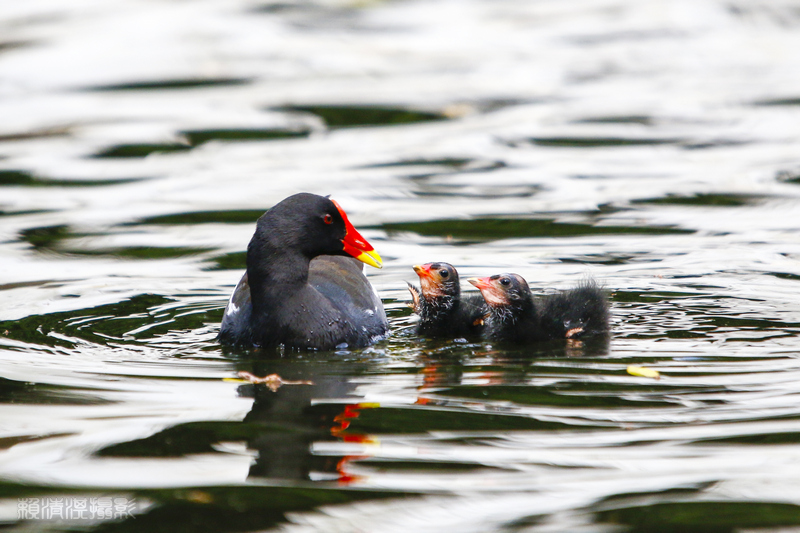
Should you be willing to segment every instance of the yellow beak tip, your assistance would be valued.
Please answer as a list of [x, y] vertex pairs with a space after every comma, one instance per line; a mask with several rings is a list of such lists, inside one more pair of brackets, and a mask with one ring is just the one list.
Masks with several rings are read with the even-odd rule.
[[356, 258], [360, 261], [376, 268], [382, 268], [382, 260], [380, 256], [376, 251], [373, 250], [368, 252], [363, 252]]

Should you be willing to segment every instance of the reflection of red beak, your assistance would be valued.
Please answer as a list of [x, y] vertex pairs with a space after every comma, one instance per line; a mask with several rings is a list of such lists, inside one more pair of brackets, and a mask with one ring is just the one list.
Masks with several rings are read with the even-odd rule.
[[380, 256], [369, 243], [354, 227], [350, 222], [345, 212], [336, 201], [331, 200], [338, 210], [344, 222], [346, 231], [345, 237], [342, 240], [344, 247], [346, 253], [371, 266], [378, 268], [382, 268], [382, 260]]
[[509, 304], [509, 299], [503, 290], [489, 277], [485, 277], [481, 278], [470, 278], [466, 280], [480, 290], [483, 297], [487, 304], [491, 306], [503, 306]]

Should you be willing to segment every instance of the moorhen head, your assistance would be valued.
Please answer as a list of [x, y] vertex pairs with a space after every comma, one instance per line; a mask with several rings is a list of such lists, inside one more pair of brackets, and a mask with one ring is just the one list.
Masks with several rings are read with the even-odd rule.
[[442, 262], [413, 266], [414, 271], [419, 275], [421, 291], [409, 283], [409, 288], [412, 298], [412, 307], [420, 318], [417, 327], [418, 334], [434, 337], [454, 337], [458, 338], [476, 334], [482, 329], [484, 311], [482, 297], [478, 294], [462, 297], [458, 273], [452, 265]]
[[299, 193], [283, 200], [261, 216], [247, 250], [247, 270], [232, 295], [224, 314], [219, 337], [222, 342], [236, 345], [268, 347], [281, 345], [291, 349], [324, 350], [347, 346], [351, 348], [365, 346], [386, 335], [388, 326], [382, 303], [364, 275], [361, 262], [380, 268], [381, 258], [349, 221], [343, 209], [329, 198], [307, 193]]

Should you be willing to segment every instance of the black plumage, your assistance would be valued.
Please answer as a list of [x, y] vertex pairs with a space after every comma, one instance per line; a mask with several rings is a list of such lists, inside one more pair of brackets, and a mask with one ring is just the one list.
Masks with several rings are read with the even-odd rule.
[[481, 278], [472, 278], [467, 280], [480, 289], [488, 308], [483, 336], [494, 341], [520, 344], [557, 339], [575, 339], [583, 337], [608, 334], [609, 328], [609, 306], [606, 294], [592, 281], [587, 281], [575, 288], [553, 294], [537, 297], [533, 296], [525, 279], [518, 275], [509, 273]]
[[256, 230], [247, 250], [247, 270], [231, 296], [223, 317], [219, 338], [222, 343], [249, 346], [283, 346], [293, 349], [325, 350], [346, 346], [353, 348], [369, 345], [388, 333], [388, 324], [382, 303], [363, 273], [363, 262], [380, 267], [380, 258], [369, 243], [353, 228], [343, 210], [334, 202], [326, 197], [302, 193], [290, 197], [275, 205], [258, 220]]
[[416, 331], [421, 335], [429, 337], [446, 337], [459, 338], [473, 336], [480, 333], [483, 326], [483, 316], [486, 312], [483, 298], [480, 294], [462, 295], [457, 271], [452, 265], [442, 262], [419, 265], [413, 267], [420, 279], [421, 290], [409, 283], [409, 290], [412, 296], [412, 308], [420, 317]]

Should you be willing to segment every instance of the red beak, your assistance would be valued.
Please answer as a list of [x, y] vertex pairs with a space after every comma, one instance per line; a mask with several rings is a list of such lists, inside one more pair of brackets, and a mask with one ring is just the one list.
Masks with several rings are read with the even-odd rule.
[[428, 263], [423, 265], [415, 265], [412, 267], [419, 277], [423, 295], [427, 298], [433, 298], [448, 295], [444, 289], [445, 284], [432, 267], [436, 263]]
[[469, 278], [467, 281], [479, 289], [487, 304], [491, 306], [502, 306], [509, 303], [509, 299], [503, 290], [495, 283], [494, 284], [490, 277], [484, 277], [482, 278]]
[[378, 268], [382, 268], [382, 260], [380, 256], [369, 243], [354, 227], [350, 222], [345, 212], [336, 201], [331, 200], [338, 210], [344, 222], [346, 231], [345, 237], [342, 240], [345, 252], [359, 260], [371, 266]]
[[431, 278], [431, 267], [432, 263], [428, 263], [423, 265], [415, 265], [412, 267], [417, 275], [421, 278]]
[[485, 277], [481, 278], [469, 278], [467, 281], [482, 291], [486, 289], [491, 289], [492, 285], [489, 277]]

